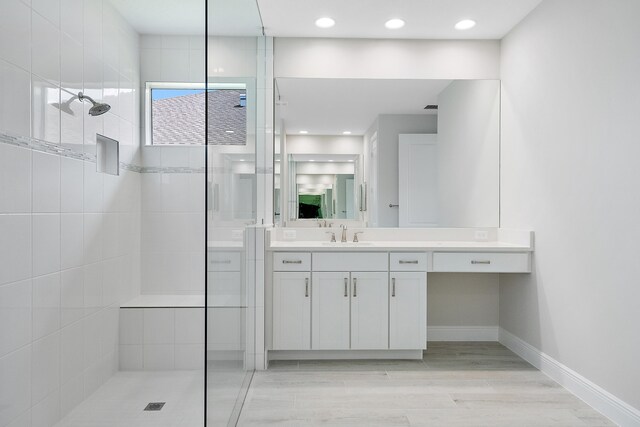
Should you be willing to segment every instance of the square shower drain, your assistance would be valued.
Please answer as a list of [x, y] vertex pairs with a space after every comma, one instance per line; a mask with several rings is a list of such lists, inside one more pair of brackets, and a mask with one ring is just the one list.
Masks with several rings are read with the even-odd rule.
[[162, 409], [166, 402], [151, 402], [145, 407], [144, 411], [159, 411]]

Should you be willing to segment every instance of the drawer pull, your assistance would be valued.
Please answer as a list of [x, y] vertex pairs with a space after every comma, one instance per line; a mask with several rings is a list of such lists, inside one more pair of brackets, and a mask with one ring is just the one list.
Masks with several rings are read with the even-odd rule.
[[392, 295], [390, 296], [395, 297], [396, 295], [396, 279], [394, 278], [392, 278]]
[[357, 278], [353, 278], [353, 289], [354, 287], [353, 293], [353, 297], [357, 297]]
[[305, 297], [309, 297], [309, 278], [305, 278]]
[[285, 264], [302, 264], [302, 260], [282, 260], [282, 263]]
[[475, 264], [483, 264], [488, 265], [492, 262], [489, 260], [473, 260], [472, 259], [471, 264], [477, 265]]
[[231, 260], [210, 260], [210, 263], [213, 264], [231, 264]]
[[348, 278], [345, 277], [344, 280], [344, 297], [348, 297]]
[[419, 263], [418, 260], [399, 260], [399, 264], [417, 264]]

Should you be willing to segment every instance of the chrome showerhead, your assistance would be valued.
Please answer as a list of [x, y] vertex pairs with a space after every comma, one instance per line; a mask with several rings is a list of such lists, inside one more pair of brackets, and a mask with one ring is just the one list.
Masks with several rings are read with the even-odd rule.
[[89, 115], [94, 116], [98, 116], [107, 112], [112, 108], [109, 104], [97, 102], [90, 97], [85, 95], [80, 91], [77, 96], [80, 101], [84, 101], [87, 100], [92, 103], [92, 106], [89, 110]]

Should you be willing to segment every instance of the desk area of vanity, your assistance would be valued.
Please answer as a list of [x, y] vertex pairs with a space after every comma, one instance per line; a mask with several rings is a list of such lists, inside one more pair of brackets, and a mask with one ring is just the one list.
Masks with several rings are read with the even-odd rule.
[[[331, 242], [331, 233], [335, 232], [338, 240], [342, 237], [342, 229], [312, 228], [272, 228], [266, 234], [266, 337], [269, 359], [347, 359], [351, 358], [420, 359], [427, 344], [427, 293], [428, 273], [530, 273], [533, 248], [533, 231], [491, 228], [435, 228], [431, 229], [381, 228], [359, 228], [346, 231], [346, 242]], [[355, 231], [359, 233], [357, 242], [352, 242]]]

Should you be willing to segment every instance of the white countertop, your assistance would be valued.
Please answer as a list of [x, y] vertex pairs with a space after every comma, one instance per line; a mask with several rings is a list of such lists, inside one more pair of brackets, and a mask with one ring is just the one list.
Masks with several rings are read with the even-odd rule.
[[272, 251], [289, 250], [330, 251], [399, 251], [403, 250], [422, 251], [460, 251], [489, 252], [493, 251], [508, 252], [528, 252], [532, 251], [532, 247], [494, 241], [385, 241], [367, 242], [365, 241], [356, 243], [350, 242], [343, 243], [339, 242], [305, 241], [273, 241], [268, 249]]

